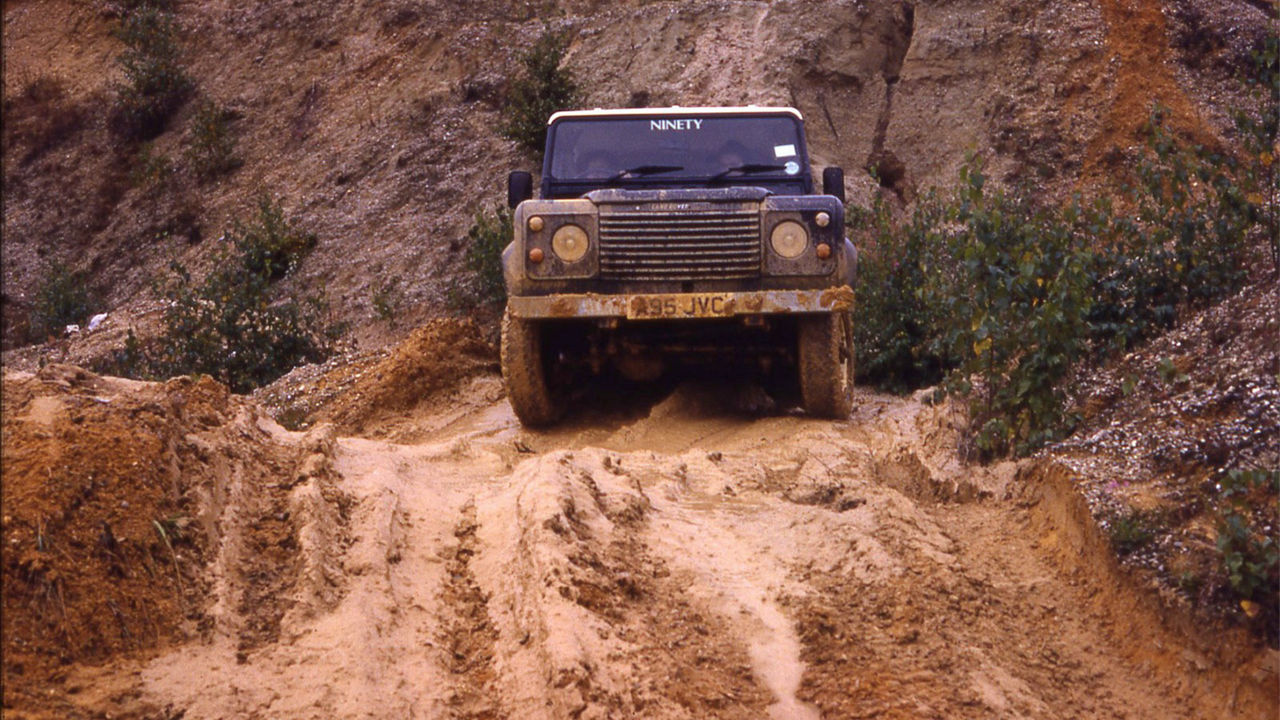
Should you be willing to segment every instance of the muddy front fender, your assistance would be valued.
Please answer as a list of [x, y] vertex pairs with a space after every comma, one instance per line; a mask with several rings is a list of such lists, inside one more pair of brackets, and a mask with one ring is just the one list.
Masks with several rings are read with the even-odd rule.
[[504, 281], [508, 296], [520, 293], [525, 280], [518, 241], [513, 241], [506, 246], [501, 257]]
[[837, 265], [837, 275], [844, 283], [850, 287], [856, 287], [856, 282], [858, 255], [856, 248], [848, 238], [843, 239], [843, 251]]

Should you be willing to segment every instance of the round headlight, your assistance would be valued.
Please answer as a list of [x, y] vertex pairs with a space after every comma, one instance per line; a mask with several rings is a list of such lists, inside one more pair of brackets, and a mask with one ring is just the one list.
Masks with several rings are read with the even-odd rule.
[[552, 238], [552, 249], [560, 260], [565, 263], [574, 263], [583, 258], [587, 251], [588, 245], [588, 238], [586, 233], [580, 226], [569, 224], [558, 228]]
[[787, 220], [780, 223], [773, 229], [770, 240], [773, 250], [779, 255], [786, 258], [794, 258], [803, 253], [808, 244], [808, 234], [806, 229], [799, 223]]

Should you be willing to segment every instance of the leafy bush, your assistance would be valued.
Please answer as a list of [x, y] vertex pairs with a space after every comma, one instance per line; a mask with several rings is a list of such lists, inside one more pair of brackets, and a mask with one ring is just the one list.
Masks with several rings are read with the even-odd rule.
[[284, 218], [281, 206], [265, 197], [259, 201], [256, 217], [248, 223], [237, 221], [226, 235], [226, 245], [217, 255], [212, 273], [197, 281], [183, 265], [172, 263], [172, 276], [156, 288], [166, 301], [162, 334], [152, 342], [143, 344], [133, 339], [106, 364], [106, 369], [132, 376], [166, 376], [200, 373], [217, 378], [236, 392], [245, 392], [268, 383], [302, 363], [319, 361], [327, 357], [340, 330], [328, 321], [327, 307], [322, 294], [272, 299], [273, 281], [290, 274], [314, 243], [314, 237], [291, 226]]
[[1202, 305], [1237, 290], [1245, 277], [1244, 252], [1257, 216], [1240, 189], [1237, 163], [1201, 149], [1179, 146], [1163, 123], [1163, 110], [1155, 109], [1148, 130], [1148, 152], [1136, 168], [1139, 182], [1130, 192], [1132, 214], [1118, 215], [1106, 208], [1105, 223], [1097, 228], [1103, 240], [1096, 259], [1097, 297], [1089, 319], [1093, 340], [1122, 349], [1172, 325], [1182, 304]]
[[503, 302], [506, 296], [501, 257], [503, 250], [513, 237], [512, 214], [504, 205], [489, 211], [476, 212], [474, 222], [467, 234], [466, 265], [472, 276], [473, 288], [471, 293], [478, 302]]
[[1157, 537], [1158, 519], [1154, 513], [1133, 510], [1123, 513], [1117, 513], [1108, 518], [1106, 525], [1109, 538], [1113, 548], [1119, 555], [1129, 555], [1149, 545]]
[[282, 206], [264, 193], [257, 198], [257, 213], [253, 222], [245, 223], [235, 220], [230, 235], [247, 271], [270, 280], [276, 280], [293, 271], [298, 263], [315, 247], [316, 235], [292, 226], [285, 217]]
[[207, 180], [239, 167], [241, 161], [235, 154], [235, 139], [229, 124], [233, 113], [206, 99], [200, 105], [190, 120], [186, 157], [197, 178]]
[[581, 101], [579, 88], [571, 72], [562, 65], [568, 41], [564, 34], [554, 32], [547, 28], [535, 43], [521, 58], [522, 75], [511, 81], [504, 109], [504, 121], [501, 133], [535, 156], [540, 158], [545, 148], [548, 118], [555, 112], [576, 107]]
[[1245, 80], [1255, 97], [1256, 111], [1236, 110], [1233, 114], [1237, 134], [1243, 146], [1245, 162], [1234, 163], [1234, 174], [1239, 186], [1239, 193], [1235, 200], [1243, 199], [1245, 207], [1241, 208], [1263, 232], [1263, 236], [1269, 239], [1273, 273], [1280, 278], [1280, 204], [1276, 196], [1280, 180], [1276, 175], [1280, 159], [1276, 155], [1277, 137], [1280, 131], [1280, 35], [1271, 32], [1266, 38], [1263, 48], [1255, 57], [1254, 72], [1246, 75]]
[[878, 196], [871, 209], [850, 208], [846, 221], [859, 246], [859, 269], [858, 321], [855, 325], [856, 368], [861, 381], [872, 383], [881, 389], [897, 393], [937, 383], [954, 363], [931, 342], [933, 323], [923, 292], [928, 257], [936, 239], [930, 230], [941, 223], [934, 214], [940, 205], [931, 199], [923, 200], [909, 221], [899, 224], [888, 205]]
[[982, 457], [1029, 453], [1071, 431], [1077, 419], [1066, 411], [1062, 382], [1072, 364], [1129, 346], [1172, 324], [1181, 305], [1200, 305], [1235, 292], [1244, 282], [1247, 250], [1268, 227], [1263, 195], [1248, 190], [1269, 164], [1267, 150], [1235, 161], [1175, 142], [1157, 108], [1150, 125], [1148, 149], [1140, 164], [1126, 213], [1103, 201], [1046, 205], [1034, 201], [1032, 193], [989, 188], [980, 159], [971, 158], [962, 169], [958, 186], [947, 194], [927, 193], [907, 218], [895, 218], [881, 203], [870, 209], [850, 208], [851, 230], [863, 250], [859, 283], [859, 366], [864, 378], [884, 388], [902, 392], [946, 377], [942, 389], [965, 400], [970, 414], [969, 440]]
[[84, 273], [70, 270], [67, 265], [54, 264], [36, 290], [29, 325], [32, 338], [42, 338], [61, 335], [66, 325], [83, 323], [91, 314], [91, 299]]
[[116, 129], [125, 136], [141, 139], [150, 139], [160, 134], [171, 116], [183, 103], [194, 85], [179, 63], [175, 22], [165, 7], [149, 3], [136, 3], [136, 7], [126, 12], [115, 34], [125, 45], [125, 51], [117, 57], [117, 63], [123, 70], [124, 82], [116, 87], [117, 96], [113, 119]]
[[116, 0], [114, 4], [116, 11], [123, 15], [140, 10], [151, 9], [162, 11], [171, 11], [176, 1], [177, 0]]
[[139, 148], [134, 160], [134, 164], [130, 172], [130, 181], [133, 186], [156, 190], [161, 189], [173, 173], [172, 163], [166, 155], [156, 152], [152, 144], [144, 142]]
[[1088, 249], [1075, 225], [1077, 208], [1038, 208], [1027, 196], [987, 190], [979, 163], [962, 169], [962, 186], [944, 218], [960, 231], [946, 234], [941, 262], [946, 271], [930, 273], [924, 288], [928, 304], [938, 309], [943, 350], [958, 364], [947, 383], [948, 389], [968, 398], [975, 443], [982, 456], [1024, 453], [1058, 437], [1071, 423], [1063, 414], [1064, 398], [1060, 381], [1085, 347], [1084, 317], [1089, 305]]
[[1277, 524], [1277, 504], [1280, 500], [1280, 470], [1233, 470], [1221, 474], [1218, 480], [1220, 507], [1218, 522], [1217, 548], [1221, 554], [1222, 568], [1232, 589], [1240, 599], [1259, 603], [1275, 610], [1276, 599], [1280, 596], [1280, 547], [1275, 536]]
[[[983, 456], [1027, 451], [1057, 437], [1066, 427], [1060, 381], [1084, 347], [1084, 315], [1087, 310], [1090, 255], [1080, 229], [1083, 213], [1077, 205], [1062, 209], [1035, 206], [1028, 195], [989, 189], [980, 159], [972, 158], [961, 170], [961, 182], [950, 195], [926, 194], [908, 219], [894, 220], [881, 204], [871, 211], [872, 223], [853, 229], [863, 247], [859, 283], [859, 363], [865, 378], [881, 387], [901, 392], [947, 377], [944, 389], [968, 401], [973, 441]], [[856, 224], [865, 211], [850, 212]]]
[[128, 329], [125, 344], [122, 348], [113, 349], [105, 358], [96, 359], [90, 363], [90, 369], [99, 374], [133, 378], [152, 377], [156, 374], [151, 371], [145, 344], [138, 339], [133, 330]]
[[394, 329], [399, 308], [403, 301], [403, 292], [400, 287], [401, 278], [397, 276], [387, 277], [379, 271], [371, 286], [371, 303], [376, 314], [379, 318], [387, 322]]

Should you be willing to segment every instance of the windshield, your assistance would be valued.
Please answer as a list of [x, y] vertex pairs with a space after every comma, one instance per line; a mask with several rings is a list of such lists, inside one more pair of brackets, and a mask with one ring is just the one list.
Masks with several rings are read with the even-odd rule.
[[800, 182], [807, 170], [799, 119], [789, 116], [713, 116], [565, 118], [552, 125], [546, 174], [551, 182], [611, 186], [634, 184], [742, 183]]

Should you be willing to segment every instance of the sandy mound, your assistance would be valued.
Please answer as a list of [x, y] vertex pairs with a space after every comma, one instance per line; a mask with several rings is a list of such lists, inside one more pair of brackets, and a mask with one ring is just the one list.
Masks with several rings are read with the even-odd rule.
[[306, 555], [308, 522], [316, 515], [303, 498], [313, 476], [325, 473], [324, 449], [289, 437], [247, 402], [212, 380], [179, 378], [160, 385], [100, 377], [75, 367], [54, 365], [35, 375], [7, 371], [3, 381], [3, 627], [5, 711], [65, 717], [71, 706], [44, 687], [64, 681], [69, 663], [97, 664], [119, 656], [133, 656], [222, 627], [234, 633], [246, 647], [274, 638], [284, 612], [296, 605], [313, 561]]
[[277, 418], [288, 427], [305, 427], [322, 422], [332, 422], [340, 433], [380, 437], [386, 434], [383, 426], [459, 387], [468, 379], [480, 373], [496, 371], [496, 350], [482, 339], [480, 331], [472, 321], [442, 318], [429, 321], [389, 352], [366, 353], [346, 358], [338, 358], [323, 365], [300, 368], [254, 394], [255, 398], [272, 408]]

